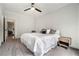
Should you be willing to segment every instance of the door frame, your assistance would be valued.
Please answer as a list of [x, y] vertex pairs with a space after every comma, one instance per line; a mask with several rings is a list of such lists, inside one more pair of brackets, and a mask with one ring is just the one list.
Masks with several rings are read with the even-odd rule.
[[5, 38], [5, 15], [3, 18], [3, 43], [4, 43], [6, 39]]
[[3, 16], [3, 42], [2, 43], [6, 42], [7, 38], [7, 31], [6, 33], [7, 29], [7, 22], [14, 22], [14, 40], [15, 38], [15, 20], [11, 18], [6, 18], [8, 17]]

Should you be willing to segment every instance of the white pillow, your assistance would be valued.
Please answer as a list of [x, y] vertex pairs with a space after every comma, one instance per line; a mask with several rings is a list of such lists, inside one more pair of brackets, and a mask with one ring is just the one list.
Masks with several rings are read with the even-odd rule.
[[46, 34], [49, 34], [50, 33], [50, 29], [47, 29]]
[[60, 31], [58, 30], [56, 30], [55, 34], [56, 34], [60, 35]]

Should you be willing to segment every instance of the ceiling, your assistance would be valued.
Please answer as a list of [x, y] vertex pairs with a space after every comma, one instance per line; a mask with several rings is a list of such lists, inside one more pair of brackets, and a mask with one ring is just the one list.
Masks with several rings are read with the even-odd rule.
[[25, 14], [37, 16], [42, 15], [44, 15], [55, 11], [58, 10], [58, 9], [68, 5], [70, 3], [35, 3], [35, 7], [39, 8], [39, 9], [43, 11], [40, 13], [34, 10], [24, 11], [24, 9], [26, 9], [30, 7], [32, 5], [29, 3], [5, 3], [3, 4], [5, 9], [5, 10], [19, 13], [24, 13]]

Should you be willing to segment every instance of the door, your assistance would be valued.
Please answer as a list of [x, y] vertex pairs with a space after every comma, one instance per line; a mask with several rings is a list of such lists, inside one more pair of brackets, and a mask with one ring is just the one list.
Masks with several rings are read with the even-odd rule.
[[5, 28], [4, 33], [4, 37], [5, 37], [4, 41], [6, 42], [9, 37], [15, 38], [15, 24], [14, 20], [10, 19], [6, 17], [5, 19], [4, 17], [4, 23], [3, 21], [4, 25], [4, 30]]
[[4, 39], [3, 37], [3, 42], [6, 42], [7, 36], [7, 21], [5, 16], [3, 19], [3, 35]]

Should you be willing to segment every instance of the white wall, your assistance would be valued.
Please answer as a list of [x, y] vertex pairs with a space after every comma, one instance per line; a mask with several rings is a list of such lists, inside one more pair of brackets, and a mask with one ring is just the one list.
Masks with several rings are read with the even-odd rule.
[[28, 32], [32, 32], [30, 31], [34, 29], [34, 21], [32, 17], [26, 14], [27, 15], [23, 14], [19, 14], [11, 11], [7, 11], [5, 12], [6, 18], [6, 20], [11, 21], [9, 20], [13, 20], [15, 23], [15, 35], [17, 38], [21, 36], [21, 34]]
[[79, 6], [78, 4], [77, 11], [78, 11], [77, 14], [78, 15], [77, 18], [77, 37], [78, 41], [77, 39], [78, 44], [77, 44], [79, 48]]
[[75, 4], [70, 4], [70, 5], [62, 8], [50, 14], [37, 18], [35, 19], [37, 20], [36, 23], [36, 28], [38, 31], [43, 28], [50, 28], [54, 29], [52, 28], [60, 30], [62, 36], [67, 36], [72, 38], [72, 45], [70, 46], [77, 48], [79, 48], [79, 42], [78, 44], [79, 41], [77, 37], [77, 10], [76, 6], [78, 5]]
[[3, 41], [3, 15], [2, 17], [3, 13], [2, 15], [2, 8], [0, 4], [0, 46], [2, 41]]
[[5, 12], [6, 18], [7, 20], [11, 20], [15, 21], [15, 31], [16, 29], [15, 33], [16, 37], [20, 37], [21, 35], [22, 34], [26, 32], [30, 32], [31, 30], [36, 29], [38, 31], [39, 31], [43, 28], [52, 28], [60, 30], [62, 36], [67, 36], [72, 38], [72, 45], [71, 46], [75, 48], [79, 48], [79, 42], [78, 38], [79, 40], [78, 34], [79, 36], [79, 20], [77, 19], [79, 19], [78, 15], [79, 17], [79, 12], [78, 7], [77, 9], [78, 4], [71, 4], [69, 5], [64, 7], [60, 9], [50, 13], [50, 14], [45, 15], [40, 17], [34, 17], [34, 18], [26, 14], [27, 15], [23, 14], [19, 14], [11, 11], [7, 11]]

